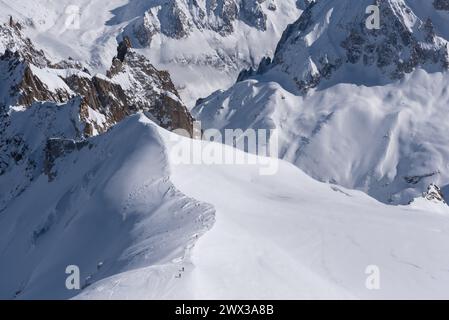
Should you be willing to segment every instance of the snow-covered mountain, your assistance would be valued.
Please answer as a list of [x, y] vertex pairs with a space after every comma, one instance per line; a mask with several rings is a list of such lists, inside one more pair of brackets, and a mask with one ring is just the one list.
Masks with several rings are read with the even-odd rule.
[[[211, 206], [188, 197], [176, 189], [169, 178], [169, 170], [164, 146], [154, 126], [144, 115], [126, 119], [104, 135], [82, 141], [64, 140], [48, 141], [49, 149], [60, 152], [46, 158], [48, 172], [39, 172], [27, 188], [10, 200], [7, 207], [2, 209], [0, 215], [0, 249], [1, 253], [0, 298], [5, 299], [26, 299], [69, 298], [77, 293], [65, 287], [66, 267], [70, 265], [79, 266], [82, 275], [81, 284], [83, 288], [101, 279], [125, 271], [148, 266], [161, 266], [168, 272], [174, 273], [178, 265], [188, 262], [188, 252], [198, 237], [212, 226], [214, 218], [214, 210]], [[51, 127], [70, 122], [70, 117], [59, 110], [59, 118], [52, 118], [47, 109], [54, 110], [55, 105], [46, 107], [39, 106], [41, 116]], [[11, 187], [10, 177], [16, 178], [25, 165], [16, 165], [14, 173], [0, 176], [0, 188]], [[38, 142], [34, 137], [43, 132], [42, 128], [30, 127], [23, 139]], [[31, 121], [37, 116], [23, 110], [13, 117]]]
[[105, 2], [100, 0], [49, 0], [32, 3], [28, 0], [1, 0], [0, 21], [7, 21], [11, 15], [25, 26], [25, 32], [39, 47], [44, 49], [52, 61], [64, 59], [70, 56], [86, 64], [90, 70], [103, 73], [108, 70], [117, 45], [126, 35], [130, 38], [133, 46], [160, 70], [169, 70], [181, 96], [188, 106], [193, 106], [198, 98], [204, 97], [218, 89], [231, 86], [236, 79], [241, 69], [255, 66], [262, 57], [272, 54], [287, 24], [297, 19], [301, 11], [294, 0], [131, 0], [113, 0]]
[[[279, 172], [272, 176], [260, 176], [260, 164], [234, 165], [217, 165], [176, 164], [173, 151], [181, 145], [194, 145], [219, 151], [223, 147], [215, 143], [195, 141], [177, 136], [157, 126], [141, 113], [125, 120], [106, 133], [78, 142], [66, 141], [67, 149], [52, 161], [51, 171], [57, 173], [52, 180], [43, 172], [34, 179], [29, 187], [13, 199], [0, 215], [0, 297], [6, 299], [78, 298], [83, 299], [270, 298], [448, 298], [447, 248], [449, 229], [449, 206], [433, 197], [435, 188], [409, 206], [395, 207], [379, 203], [362, 193], [315, 181], [287, 162], [279, 161]], [[66, 266], [76, 265], [80, 268], [82, 291], [65, 289]], [[381, 290], [368, 290], [366, 286], [366, 269], [374, 265], [381, 270]], [[227, 146], [225, 152], [242, 153]], [[61, 119], [53, 119], [52, 124], [62, 124]], [[3, 187], [6, 180], [0, 177]], [[24, 138], [32, 139], [31, 133]]]
[[[197, 99], [208, 95], [217, 89], [229, 87], [236, 79], [241, 69], [255, 66], [264, 56], [273, 54], [276, 45], [287, 24], [295, 20], [301, 12], [297, 7], [295, 0], [179, 0], [161, 1], [146, 1], [142, 8], [145, 14], [132, 21], [124, 30], [124, 34], [130, 36], [134, 43], [145, 49], [144, 53], [159, 66], [170, 71], [180, 88], [181, 95], [189, 106], [194, 104]], [[128, 12], [126, 7], [116, 11], [119, 16], [124, 11]]]
[[[308, 299], [313, 298], [360, 299], [449, 298], [448, 273], [449, 208], [443, 194], [449, 190], [447, 106], [449, 102], [447, 52], [449, 11], [445, 1], [380, 0], [382, 30], [364, 30], [365, 7], [376, 1], [322, 0], [189, 0], [86, 0], [60, 1], [0, 0], [0, 18], [7, 22], [0, 27], [0, 299]], [[200, 102], [194, 110], [205, 129], [278, 129], [281, 159], [253, 155], [219, 143], [187, 138], [171, 132], [174, 128], [200, 134], [181, 96], [188, 99], [226, 83], [244, 66], [237, 83], [227, 91], [219, 91]], [[217, 154], [226, 159], [246, 159], [246, 163], [215, 161], [179, 161], [180, 151], [187, 160]], [[72, 290], [66, 286], [71, 267], [79, 268], [81, 289]], [[280, 36], [281, 30], [304, 9], [304, 13]], [[271, 175], [260, 175], [266, 167], [278, 169]], [[263, 59], [280, 40], [272, 59]], [[188, 86], [182, 95], [175, 87], [185, 82]], [[170, 73], [158, 69], [163, 64], [170, 67]], [[369, 196], [400, 205], [390, 206]], [[257, 70], [247, 68], [262, 59]], [[66, 24], [68, 15], [77, 28]]]
[[[448, 104], [449, 62], [448, 39], [449, 12], [436, 2], [407, 0], [356, 1], [317, 1], [308, 6], [298, 20], [287, 28], [272, 59], [264, 59], [257, 70], [246, 70], [241, 73], [239, 82], [227, 91], [218, 91], [202, 101], [193, 111], [193, 115], [202, 121], [203, 128], [274, 128], [279, 131], [280, 157], [293, 163], [316, 179], [362, 190], [384, 202], [405, 204], [425, 190], [433, 182], [444, 186], [449, 183], [449, 176], [446, 160], [449, 154], [445, 141], [449, 129], [445, 110]], [[381, 28], [370, 30], [365, 26], [367, 6], [379, 3]]]
[[191, 132], [192, 124], [192, 118], [181, 100], [169, 74], [165, 71], [159, 71], [144, 57], [132, 50], [127, 37], [119, 45], [107, 75], [96, 74], [92, 76], [82, 64], [71, 59], [52, 64], [42, 51], [38, 51], [30, 40], [25, 38], [20, 24], [11, 19], [9, 24], [0, 25], [1, 44], [0, 68], [2, 75], [0, 79], [0, 107], [21, 106], [28, 107], [38, 101], [51, 101], [57, 103], [64, 103], [77, 96], [81, 97], [80, 118], [85, 124], [84, 132], [88, 135], [103, 132], [128, 115], [141, 111], [148, 112], [154, 120], [164, 127], [171, 129], [182, 128]]

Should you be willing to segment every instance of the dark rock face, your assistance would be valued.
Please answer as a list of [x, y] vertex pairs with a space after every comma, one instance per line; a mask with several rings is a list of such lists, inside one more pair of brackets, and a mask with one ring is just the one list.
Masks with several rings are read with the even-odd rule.
[[32, 71], [32, 64], [23, 58], [19, 52], [13, 52], [8, 49], [0, 58], [0, 68], [3, 72], [3, 79], [0, 79], [0, 84], [2, 85], [4, 94], [0, 96], [0, 106], [13, 105], [23, 105], [28, 106], [37, 101], [48, 101], [63, 102], [69, 100], [72, 95], [68, 92], [63, 90], [49, 91], [45, 85]]
[[[64, 79], [71, 89], [84, 98], [82, 98], [79, 111], [81, 120], [86, 124], [84, 133], [87, 137], [95, 134], [104, 132], [109, 128], [129, 115], [137, 111], [128, 106], [124, 91], [121, 86], [106, 79], [95, 76], [90, 78], [74, 75]], [[101, 126], [97, 123], [90, 120], [89, 110], [94, 110], [105, 117], [106, 121]]]
[[243, 0], [240, 5], [240, 15], [241, 19], [249, 25], [261, 30], [265, 31], [267, 28], [267, 15], [263, 11], [260, 5], [261, 1], [257, 0]]
[[[118, 53], [106, 77], [95, 76], [90, 78], [74, 75], [64, 79], [72, 90], [83, 97], [80, 113], [82, 119], [86, 124], [86, 135], [90, 136], [95, 132], [103, 132], [126, 117], [141, 111], [146, 113], [157, 123], [169, 130], [184, 129], [191, 133], [193, 125], [193, 119], [187, 109], [183, 104], [167, 71], [159, 71], [143, 56], [138, 54], [132, 50], [130, 40], [126, 38], [118, 45]], [[89, 121], [89, 109], [94, 110], [105, 117], [105, 121], [100, 127], [97, 123]]]
[[54, 164], [57, 159], [75, 151], [80, 150], [88, 145], [88, 141], [77, 141], [70, 139], [52, 138], [48, 139], [44, 150], [45, 156], [43, 172], [49, 177], [49, 181], [51, 181], [57, 176], [57, 172], [53, 171]]
[[238, 82], [243, 81], [252, 77], [256, 75], [265, 73], [269, 68], [272, 62], [272, 61], [270, 57], [266, 57], [261, 60], [261, 61], [256, 71], [252, 68], [242, 70], [238, 76], [237, 81]]
[[433, 4], [436, 9], [439, 10], [445, 10], [449, 11], [449, 0], [434, 0]]
[[123, 62], [129, 50], [132, 46], [130, 39], [127, 37], [126, 36], [120, 44], [119, 44], [117, 52], [117, 59]]
[[134, 113], [138, 111], [143, 111], [149, 114], [155, 121], [168, 130], [183, 129], [191, 133], [193, 129], [193, 119], [187, 109], [182, 102], [168, 72], [158, 70], [143, 56], [130, 49], [122, 60], [115, 58], [108, 75], [112, 80], [125, 79], [128, 87], [122, 91], [118, 90], [116, 96], [121, 104], [129, 106], [129, 110], [124, 113]]

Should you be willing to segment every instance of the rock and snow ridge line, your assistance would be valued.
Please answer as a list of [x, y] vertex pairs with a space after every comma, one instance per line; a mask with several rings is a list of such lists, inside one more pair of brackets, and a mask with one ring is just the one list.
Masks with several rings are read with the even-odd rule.
[[[381, 11], [381, 30], [369, 30], [365, 29], [366, 7], [373, 2], [363, 0], [354, 5], [352, 1], [318, 1], [307, 8], [298, 20], [289, 27], [280, 42], [274, 59], [262, 61], [259, 72], [225, 90], [218, 91], [202, 101], [191, 111], [205, 129], [212, 128], [270, 129], [279, 131], [280, 157], [291, 162], [316, 179], [363, 191], [383, 202], [393, 204], [406, 204], [419, 195], [432, 183], [445, 187], [449, 182], [449, 175], [446, 164], [449, 152], [442, 138], [448, 134], [444, 109], [448, 102], [447, 86], [448, 78], [447, 66], [449, 34], [446, 27], [449, 23], [449, 12], [435, 9], [432, 2], [409, 0], [384, 0], [379, 2]], [[330, 60], [341, 61], [337, 69], [327, 65]], [[400, 75], [399, 79], [391, 74]]]
[[[240, 81], [256, 75], [266, 75], [267, 79], [276, 78], [286, 88], [293, 92], [305, 93], [314, 88], [323, 89], [337, 82], [343, 82], [369, 85], [384, 84], [404, 77], [419, 67], [424, 68], [430, 72], [449, 69], [449, 50], [448, 46], [449, 34], [446, 30], [448, 15], [439, 11], [431, 3], [421, 4], [414, 0], [386, 0], [378, 1], [380, 28], [368, 29], [366, 25], [366, 9], [374, 2], [370, 0], [358, 1], [356, 5], [350, 1], [318, 1], [310, 3], [297, 21], [288, 26], [277, 46], [274, 56], [262, 60], [257, 70], [244, 70], [239, 77]], [[359, 69], [373, 74], [366, 77], [343, 73], [354, 73]]]
[[[217, 89], [230, 87], [234, 82], [240, 70], [254, 65], [263, 57], [274, 53], [275, 47], [287, 24], [297, 19], [302, 10], [297, 7], [297, 0], [267, 0], [263, 1], [249, 0], [170, 0], [166, 1], [154, 0], [143, 1], [111, 0], [106, 3], [96, 0], [72, 0], [69, 5], [78, 7], [78, 13], [73, 17], [79, 24], [79, 29], [66, 27], [66, 20], [74, 13], [66, 12], [67, 5], [66, 1], [47, 3], [28, 0], [0, 0], [3, 9], [0, 13], [0, 21], [7, 21], [10, 15], [18, 18], [25, 27], [25, 32], [39, 47], [44, 49], [53, 62], [70, 56], [86, 65], [96, 73], [105, 73], [109, 68], [118, 43], [126, 36], [130, 37], [137, 51], [145, 56], [158, 70], [168, 70], [182, 99], [190, 109], [197, 99], [208, 95]], [[214, 79], [210, 79], [210, 74], [215, 74]]]
[[[351, 299], [446, 298], [449, 294], [446, 284], [449, 280], [445, 267], [448, 262], [444, 247], [449, 235], [449, 208], [444, 204], [420, 198], [409, 206], [390, 206], [377, 202], [363, 193], [315, 181], [290, 164], [282, 161], [278, 173], [273, 176], [260, 176], [258, 165], [235, 166], [225, 165], [171, 164], [171, 180], [178, 189], [190, 196], [213, 205], [216, 212], [215, 225], [201, 237], [191, 252], [191, 261], [180, 278], [175, 278], [167, 266], [150, 267], [127, 272], [99, 281], [82, 292], [76, 299]], [[380, 290], [369, 290], [366, 286], [368, 266], [378, 266], [381, 275]], [[163, 129], [158, 130], [170, 154], [179, 143], [193, 143], [187, 138], [177, 138]], [[202, 141], [194, 141], [195, 144], [204, 144], [218, 153], [223, 145]]]
[[107, 75], [91, 75], [82, 64], [71, 59], [53, 63], [48, 60], [44, 52], [36, 49], [32, 41], [25, 37], [22, 25], [11, 18], [8, 24], [0, 25], [0, 49], [5, 51], [0, 51], [0, 133], [0, 177], [3, 181], [0, 187], [0, 212], [6, 209], [9, 203], [22, 193], [43, 173], [51, 180], [58, 174], [53, 165], [59, 157], [76, 149], [84, 143], [86, 138], [105, 132], [129, 115], [144, 111], [155, 122], [169, 129], [182, 128], [190, 133], [193, 120], [178, 94], [167, 72], [157, 70], [142, 56], [133, 51], [129, 42], [125, 39], [116, 50], [117, 54]]

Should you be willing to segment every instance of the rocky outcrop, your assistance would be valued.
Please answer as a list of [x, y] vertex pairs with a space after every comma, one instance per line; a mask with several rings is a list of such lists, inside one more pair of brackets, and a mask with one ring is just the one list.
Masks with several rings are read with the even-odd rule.
[[7, 24], [0, 25], [0, 55], [8, 50], [17, 54], [23, 59], [39, 67], [44, 67], [49, 64], [49, 60], [45, 56], [44, 52], [35, 48], [35, 47], [29, 38], [24, 37], [22, 30], [22, 26], [11, 17], [9, 23]]
[[[195, 0], [169, 0], [162, 6], [158, 7], [154, 7], [144, 13], [143, 17], [137, 22], [128, 27], [128, 34], [136, 38], [141, 46], [150, 46], [153, 36], [159, 33], [174, 39], [181, 39], [189, 36], [194, 29], [203, 30], [210, 30], [215, 32], [222, 36], [226, 36], [234, 32], [234, 23], [238, 20], [243, 22], [250, 26], [263, 31], [267, 29], [267, 10], [276, 11], [277, 7], [273, 0], [206, 0], [205, 6], [201, 5]], [[266, 7], [261, 6], [265, 2], [267, 2]]]
[[[332, 77], [337, 71], [346, 67], [356, 70], [361, 70], [371, 68], [371, 72], [379, 72], [379, 78], [383, 77], [392, 80], [401, 79], [407, 74], [419, 67], [442, 70], [449, 70], [449, 61], [448, 40], [438, 36], [437, 28], [431, 18], [421, 20], [411, 9], [404, 0], [377, 0], [381, 16], [381, 29], [367, 29], [366, 24], [367, 16], [365, 12], [368, 5], [372, 5], [373, 1], [363, 0], [353, 4], [348, 1], [338, 1], [321, 1], [309, 2], [305, 10], [297, 21], [289, 26], [284, 33], [278, 45], [271, 65], [266, 66], [266, 61], [262, 62], [263, 66], [258, 71], [252, 70], [245, 70], [239, 78], [239, 82], [258, 74], [263, 74], [272, 69], [286, 74], [296, 86], [300, 92], [304, 93]], [[352, 12], [346, 12], [344, 16], [339, 15], [344, 10]], [[316, 34], [317, 26], [320, 26], [320, 33]]]
[[[379, 6], [382, 14], [382, 24], [380, 30], [369, 30], [362, 24], [352, 26], [350, 33], [340, 45], [346, 50], [346, 62], [352, 64], [362, 63], [365, 67], [374, 65], [381, 70], [388, 74], [394, 79], [401, 79], [406, 74], [427, 63], [440, 66], [445, 69], [449, 69], [449, 59], [447, 47], [447, 42], [437, 37], [434, 28], [432, 21], [430, 18], [420, 24], [418, 32], [411, 30], [406, 26], [398, 15], [395, 7], [388, 1], [381, 1]], [[403, 9], [406, 10], [405, 4]]]
[[183, 104], [168, 72], [158, 70], [143, 56], [132, 50], [126, 43], [130, 44], [129, 39], [125, 38], [119, 47], [129, 47], [126, 53], [114, 59], [111, 69], [108, 73], [108, 77], [115, 83], [122, 82], [123, 92], [118, 92], [117, 96], [121, 102], [129, 106], [130, 112], [143, 111], [149, 114], [158, 123], [163, 127], [170, 130], [179, 129], [184, 129], [191, 133], [193, 126], [193, 119], [187, 109]]

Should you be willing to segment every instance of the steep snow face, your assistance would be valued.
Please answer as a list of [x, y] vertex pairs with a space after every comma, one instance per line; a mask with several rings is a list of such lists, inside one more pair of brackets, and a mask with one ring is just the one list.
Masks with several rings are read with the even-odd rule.
[[[123, 273], [101, 281], [87, 288], [76, 298], [83, 299], [112, 299], [129, 298], [143, 299], [166, 298], [201, 299], [269, 299], [354, 298], [358, 299], [407, 298], [447, 298], [449, 294], [447, 285], [449, 278], [446, 268], [449, 259], [446, 254], [449, 232], [449, 207], [420, 198], [411, 206], [402, 207], [386, 206], [357, 191], [352, 191], [315, 181], [287, 162], [280, 161], [278, 174], [271, 176], [259, 176], [259, 165], [203, 165], [171, 163], [171, 180], [184, 193], [214, 205], [216, 212], [216, 223], [198, 242], [191, 252], [191, 263], [180, 278], [175, 278], [163, 267], [150, 267]], [[218, 144], [176, 138], [163, 130], [159, 131], [167, 146], [169, 158], [173, 155], [173, 150], [184, 144], [206, 148], [211, 152], [235, 152]], [[380, 290], [368, 290], [367, 281], [374, 269], [380, 272]]]
[[[74, 141], [81, 140], [83, 133], [83, 126], [80, 121], [79, 116], [80, 100], [79, 98], [60, 105], [49, 102], [36, 102], [28, 108], [16, 107], [7, 110], [0, 111], [0, 215], [20, 194], [24, 192], [35, 179], [45, 172], [50, 173], [50, 157], [48, 146], [49, 139], [57, 137], [61, 141]], [[58, 140], [52, 140], [54, 144]]]
[[[72, 141], [74, 148], [69, 148], [70, 140], [65, 141], [66, 148], [52, 162], [53, 179], [42, 172], [36, 176], [27, 189], [10, 201], [0, 214], [0, 297], [4, 299], [23, 299], [70, 298], [78, 292], [65, 289], [66, 266], [75, 265], [79, 267], [81, 274], [81, 284], [83, 288], [103, 278], [122, 272], [149, 266], [160, 266], [174, 279], [179, 269], [189, 263], [188, 251], [203, 232], [212, 226], [214, 218], [213, 210], [210, 206], [187, 197], [176, 189], [170, 181], [168, 164], [165, 149], [153, 124], [144, 115], [136, 115], [119, 124], [106, 134], [80, 142]], [[41, 144], [31, 130], [23, 136], [27, 141]], [[10, 184], [9, 176], [0, 176], [0, 187]], [[46, 116], [41, 120], [50, 121], [51, 117]], [[59, 116], [70, 120], [61, 112]]]
[[[276, 44], [287, 24], [297, 19], [300, 13], [294, 1], [264, 0], [265, 1], [247, 0], [171, 0], [167, 2], [149, 1], [141, 8], [146, 10], [144, 15], [136, 19], [125, 28], [124, 34], [129, 35], [135, 45], [144, 48], [143, 52], [161, 68], [169, 70], [180, 90], [181, 95], [189, 106], [194, 104], [196, 99], [203, 97], [220, 88], [228, 87], [236, 80], [240, 69], [251, 67], [263, 57], [273, 55]], [[127, 10], [127, 6], [116, 10], [117, 16]]]
[[[70, 57], [83, 62], [96, 72], [105, 73], [115, 53], [118, 38], [120, 42], [124, 35], [130, 36], [134, 47], [141, 48], [144, 55], [159, 69], [169, 70], [185, 103], [192, 107], [198, 98], [206, 96], [218, 89], [231, 86], [241, 69], [253, 66], [263, 57], [273, 55], [275, 47], [287, 24], [297, 19], [301, 11], [296, 7], [296, 0], [171, 0], [167, 1], [155, 0], [113, 0], [105, 2], [100, 0], [67, 0], [61, 1], [49, 0], [36, 2], [29, 0], [1, 0], [0, 21], [6, 22], [11, 14], [24, 25], [25, 31], [39, 47], [45, 49], [52, 60], [60, 60]], [[214, 74], [214, 80], [210, 79], [210, 74]]]
[[448, 169], [445, 160], [449, 155], [442, 138], [448, 134], [444, 109], [448, 102], [447, 84], [448, 50], [447, 46], [449, 14], [433, 7], [431, 2], [394, 0], [379, 1], [381, 30], [368, 30], [365, 26], [365, 9], [373, 1], [322, 1], [309, 5], [298, 21], [288, 27], [279, 44], [274, 59], [263, 59], [257, 71], [247, 70], [241, 74], [241, 79], [250, 78], [235, 85], [227, 91], [219, 91], [202, 101], [192, 111], [194, 116], [202, 121], [203, 128], [215, 128], [221, 130], [225, 128], [269, 128], [279, 130], [280, 157], [293, 163], [317, 179], [363, 190], [380, 201], [396, 204], [405, 204], [424, 191], [432, 181], [444, 185], [449, 183]]

